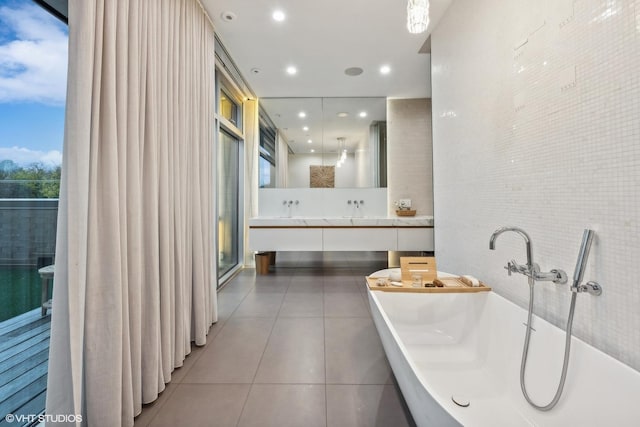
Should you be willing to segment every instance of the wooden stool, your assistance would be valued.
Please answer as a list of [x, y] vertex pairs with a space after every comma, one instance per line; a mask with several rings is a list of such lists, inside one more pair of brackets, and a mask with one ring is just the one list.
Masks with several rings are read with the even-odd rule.
[[41, 308], [42, 310], [41, 315], [44, 316], [47, 314], [47, 309], [51, 309], [52, 302], [48, 292], [49, 284], [49, 280], [53, 281], [55, 265], [49, 265], [39, 269], [38, 272], [41, 277]]

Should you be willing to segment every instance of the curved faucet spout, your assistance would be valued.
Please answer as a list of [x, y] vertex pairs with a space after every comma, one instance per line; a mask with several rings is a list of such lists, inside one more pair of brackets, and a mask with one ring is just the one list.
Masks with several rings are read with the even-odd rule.
[[527, 268], [532, 269], [534, 264], [533, 263], [532, 244], [529, 236], [523, 229], [516, 227], [501, 227], [494, 232], [491, 236], [489, 244], [489, 250], [495, 250], [495, 242], [498, 236], [505, 232], [509, 231], [514, 232], [518, 234], [524, 239], [526, 247], [527, 263]]

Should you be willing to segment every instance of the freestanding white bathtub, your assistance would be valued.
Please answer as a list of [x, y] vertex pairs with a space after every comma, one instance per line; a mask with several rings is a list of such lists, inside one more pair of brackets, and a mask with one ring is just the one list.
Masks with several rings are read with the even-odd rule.
[[[574, 337], [572, 342], [570, 362], [563, 395], [555, 408], [548, 412], [537, 411], [526, 402], [520, 390], [519, 375], [522, 348], [525, 333], [526, 311], [493, 292], [436, 294], [368, 291], [372, 314], [386, 353], [405, 399], [418, 426], [509, 426], [557, 426], [561, 427], [586, 426], [640, 426], [640, 373]], [[553, 398], [559, 381], [563, 358], [565, 332], [539, 318], [534, 318], [526, 377], [527, 389], [534, 402], [545, 405]], [[470, 401], [469, 407], [459, 407], [451, 398]]]

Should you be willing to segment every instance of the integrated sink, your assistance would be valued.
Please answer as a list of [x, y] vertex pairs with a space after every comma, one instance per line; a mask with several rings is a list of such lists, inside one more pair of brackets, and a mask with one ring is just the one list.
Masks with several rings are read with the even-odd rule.
[[384, 227], [393, 226], [398, 227], [433, 226], [433, 217], [429, 216], [403, 217], [371, 216], [372, 217], [329, 216], [325, 217], [311, 216], [298, 216], [288, 217], [266, 216], [260, 216], [249, 219], [249, 227], [256, 227], [329, 227]]

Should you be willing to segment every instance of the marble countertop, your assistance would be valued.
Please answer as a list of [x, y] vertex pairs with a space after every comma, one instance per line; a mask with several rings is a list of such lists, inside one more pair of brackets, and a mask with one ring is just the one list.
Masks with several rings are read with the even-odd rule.
[[422, 226], [427, 227], [433, 226], [433, 216], [399, 217], [395, 216], [381, 217], [268, 217], [255, 217], [249, 219], [249, 227], [260, 227], [359, 227], [370, 227], [374, 226], [389, 227], [418, 227]]

